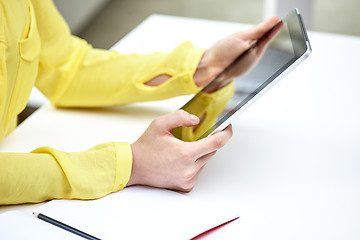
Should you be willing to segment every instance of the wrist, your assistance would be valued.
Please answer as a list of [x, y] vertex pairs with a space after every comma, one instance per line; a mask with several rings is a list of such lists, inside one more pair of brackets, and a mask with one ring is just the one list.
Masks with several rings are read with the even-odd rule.
[[132, 167], [130, 176], [129, 180], [127, 184], [127, 186], [135, 185], [139, 184], [139, 181], [137, 177], [137, 172], [136, 168], [137, 168], [136, 164], [135, 155], [135, 143], [134, 143], [129, 146], [131, 146], [132, 154]]
[[203, 87], [212, 80], [216, 75], [214, 77], [214, 68], [211, 66], [213, 66], [211, 63], [211, 57], [207, 49], [203, 55], [199, 63], [193, 78], [195, 84], [199, 87]]

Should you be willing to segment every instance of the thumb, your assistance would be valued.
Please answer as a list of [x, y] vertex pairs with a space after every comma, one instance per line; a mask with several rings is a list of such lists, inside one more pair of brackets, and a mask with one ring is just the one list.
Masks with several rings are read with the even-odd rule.
[[159, 125], [160, 126], [164, 129], [168, 131], [170, 131], [175, 128], [177, 127], [184, 126], [189, 127], [197, 125], [200, 121], [198, 117], [183, 110], [178, 110], [174, 112], [158, 118], [157, 121]]

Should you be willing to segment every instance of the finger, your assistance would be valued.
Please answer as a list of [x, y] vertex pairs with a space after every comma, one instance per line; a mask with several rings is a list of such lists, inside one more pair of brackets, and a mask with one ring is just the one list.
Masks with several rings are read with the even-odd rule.
[[264, 35], [261, 39], [261, 40], [256, 43], [257, 49], [259, 52], [260, 53], [268, 46], [271, 41], [272, 40], [277, 36], [283, 27], [283, 23], [281, 21], [278, 25], [269, 32]]
[[[194, 186], [196, 181], [202, 170], [205, 166], [208, 161], [216, 154], [216, 151], [209, 153], [203, 156], [196, 161], [196, 166], [195, 164], [196, 169], [196, 173], [190, 181], [192, 185], [193, 186]], [[188, 190], [190, 190], [193, 188], [191, 187], [192, 188]]]
[[196, 160], [196, 166], [199, 170], [197, 171], [200, 171], [206, 164], [216, 153], [217, 152], [216, 150], [214, 151], [209, 153], [203, 156]]
[[193, 188], [194, 187], [198, 177], [200, 174], [206, 163], [215, 153], [216, 152], [214, 152], [202, 157], [201, 159], [204, 163], [204, 164], [196, 166], [197, 167], [196, 172], [193, 177], [189, 180], [185, 186], [185, 188], [181, 188], [180, 191], [190, 192]]
[[263, 22], [248, 30], [244, 33], [248, 40], [256, 40], [260, 38], [266, 33], [280, 21], [279, 17], [275, 16]]
[[195, 150], [194, 154], [196, 159], [198, 159], [203, 156], [207, 154], [215, 151], [223, 147], [226, 143], [232, 136], [233, 133], [231, 124], [223, 130], [212, 135], [202, 139], [195, 142], [190, 143]]
[[177, 127], [184, 126], [188, 127], [197, 125], [200, 121], [198, 117], [187, 112], [183, 110], [178, 110], [174, 112], [164, 116], [158, 118], [153, 121], [152, 124], [156, 126], [165, 130], [170, 131], [175, 128]]

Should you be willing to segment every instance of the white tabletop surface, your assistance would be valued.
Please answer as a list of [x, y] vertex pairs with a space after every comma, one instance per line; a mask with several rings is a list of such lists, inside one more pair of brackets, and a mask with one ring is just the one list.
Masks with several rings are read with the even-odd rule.
[[[234, 206], [240, 215], [240, 219], [225, 226], [204, 237], [206, 239], [360, 239], [360, 156], [360, 69], [359, 65], [360, 47], [360, 38], [356, 37], [310, 32], [309, 36], [313, 51], [310, 57], [245, 112], [233, 123], [234, 135], [230, 142], [211, 159], [200, 175], [194, 189], [188, 195], [201, 200]], [[46, 104], [23, 123], [0, 144], [0, 151], [28, 152], [39, 146], [50, 146], [66, 151], [81, 151], [102, 142], [117, 141], [133, 142], [139, 137], [154, 117], [176, 110], [190, 97], [186, 96], [164, 101], [144, 103], [106, 109], [56, 109]], [[233, 23], [156, 15], [152, 15], [113, 47], [122, 53], [163, 51], [168, 52], [184, 40], [191, 40], [196, 47], [208, 47], [217, 40], [238, 30], [247, 29], [247, 25]], [[12, 207], [0, 207], [0, 211], [15, 209], [29, 211], [37, 206], [32, 204]]]

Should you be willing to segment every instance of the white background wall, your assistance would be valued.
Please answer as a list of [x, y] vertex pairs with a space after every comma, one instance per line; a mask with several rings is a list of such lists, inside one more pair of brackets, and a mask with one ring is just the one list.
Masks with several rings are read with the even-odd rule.
[[[106, 48], [110, 47], [149, 15], [155, 13], [210, 19], [240, 22], [254, 24], [258, 23], [270, 15], [277, 14], [281, 17], [285, 15], [289, 10], [296, 7], [300, 9], [304, 17], [307, 27], [311, 30], [360, 36], [360, 0], [252, 0], [146, 0], [54, 0], [59, 7], [65, 9], [64, 15], [71, 25], [74, 25], [74, 31], [97, 47]], [[81, 18], [81, 12], [90, 7], [90, 5], [94, 6], [98, 5], [100, 12], [81, 32], [73, 22], [75, 17]], [[83, 14], [85, 19], [90, 15]]]
[[93, 18], [95, 16], [99, 13], [102, 9], [110, 0], [53, 0], [58, 9], [62, 14], [68, 23], [73, 33], [76, 34], [86, 27]]

